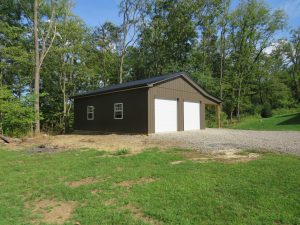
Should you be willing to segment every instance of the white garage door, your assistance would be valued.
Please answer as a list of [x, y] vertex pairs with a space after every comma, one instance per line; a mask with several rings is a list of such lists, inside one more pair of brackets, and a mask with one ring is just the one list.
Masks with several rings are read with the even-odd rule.
[[177, 131], [177, 101], [175, 100], [155, 99], [155, 133], [161, 132], [176, 131]]
[[184, 102], [184, 130], [199, 130], [200, 128], [200, 103], [192, 102]]

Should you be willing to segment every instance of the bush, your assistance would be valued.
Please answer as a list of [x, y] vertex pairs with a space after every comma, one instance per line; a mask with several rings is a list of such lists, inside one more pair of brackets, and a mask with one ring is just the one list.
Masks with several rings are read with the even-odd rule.
[[32, 125], [34, 121], [34, 112], [32, 103], [33, 99], [26, 97], [17, 98], [7, 87], [4, 86], [0, 88], [0, 132], [2, 132], [6, 135], [19, 137], [25, 135], [31, 131]]
[[129, 150], [124, 148], [125, 149], [120, 149], [116, 151], [113, 155], [120, 156], [121, 155], [125, 155], [129, 153], [130, 151]]
[[261, 111], [261, 117], [265, 118], [273, 116], [272, 115], [272, 109], [270, 104], [269, 103], [265, 103], [263, 106], [262, 110]]

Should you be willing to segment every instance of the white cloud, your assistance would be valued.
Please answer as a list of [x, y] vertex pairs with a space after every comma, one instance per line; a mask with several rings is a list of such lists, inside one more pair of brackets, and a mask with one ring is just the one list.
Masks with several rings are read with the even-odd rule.
[[265, 54], [270, 55], [271, 54], [274, 49], [275, 51], [275, 46], [271, 45], [271, 46], [266, 47], [263, 51]]

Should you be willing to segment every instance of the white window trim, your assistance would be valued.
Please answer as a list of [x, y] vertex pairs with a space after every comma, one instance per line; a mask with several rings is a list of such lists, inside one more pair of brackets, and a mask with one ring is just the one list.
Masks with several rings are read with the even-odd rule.
[[[114, 103], [114, 119], [123, 119], [123, 107], [123, 103]], [[121, 112], [122, 113], [122, 117], [120, 118], [116, 118], [116, 112]], [[116, 106], [119, 105], [121, 105], [122, 107], [122, 109], [120, 110], [116, 110]]]
[[[87, 120], [94, 120], [94, 113], [95, 107], [93, 106], [87, 106]], [[92, 118], [89, 118], [89, 114], [91, 113], [92, 114]]]

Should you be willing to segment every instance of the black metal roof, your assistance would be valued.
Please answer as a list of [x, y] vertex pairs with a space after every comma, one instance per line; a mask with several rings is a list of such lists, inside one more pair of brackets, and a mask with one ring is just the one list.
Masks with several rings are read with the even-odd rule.
[[160, 83], [165, 81], [174, 79], [178, 77], [184, 77], [188, 79], [199, 91], [207, 97], [220, 103], [222, 102], [221, 100], [211, 95], [201, 87], [197, 84], [183, 72], [178, 72], [180, 73], [176, 73], [159, 76], [149, 78], [140, 80], [132, 81], [124, 83], [101, 88], [97, 90], [87, 92], [79, 94], [75, 96], [72, 96], [75, 98], [86, 97], [94, 95], [102, 94], [107, 93], [124, 90], [135, 88], [151, 87], [152, 86], [157, 83]]
[[170, 74], [154, 77], [149, 78], [140, 80], [132, 81], [120, 84], [113, 85], [105, 87], [92, 91], [86, 92], [75, 96], [73, 97], [78, 97], [96, 94], [104, 93], [122, 90], [133, 88], [143, 87], [145, 86], [146, 87], [154, 83], [171, 79], [181, 76], [184, 73], [173, 73], [175, 74]]

